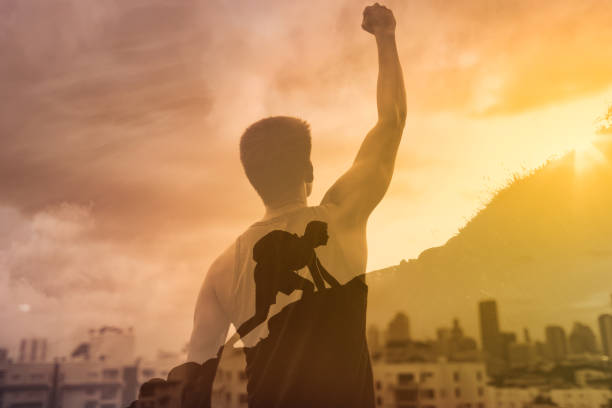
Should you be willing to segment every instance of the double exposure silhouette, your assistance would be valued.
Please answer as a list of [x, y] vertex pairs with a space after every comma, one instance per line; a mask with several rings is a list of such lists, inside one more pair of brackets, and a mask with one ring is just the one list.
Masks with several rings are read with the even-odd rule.
[[328, 240], [327, 224], [320, 221], [311, 221], [307, 226], [303, 237], [280, 230], [275, 230], [269, 233], [259, 240], [253, 248], [253, 258], [257, 263], [254, 273], [254, 277], [256, 288], [256, 310], [255, 315], [240, 326], [237, 333], [242, 337], [266, 319], [271, 305], [275, 302], [277, 291], [289, 295], [295, 290], [302, 290], [305, 295], [313, 293], [314, 287], [311, 281], [301, 277], [294, 272], [304, 267], [308, 268], [318, 290], [323, 290], [325, 287], [324, 280], [334, 287], [340, 286], [338, 281], [331, 276], [323, 266], [317, 257], [314, 248], [326, 244]]
[[[240, 139], [240, 157], [247, 177], [265, 205], [265, 216], [246, 230], [213, 263], [207, 273], [196, 303], [193, 328], [188, 351], [188, 362], [172, 370], [167, 380], [155, 379], [145, 384], [134, 406], [150, 406], [210, 407], [215, 373], [224, 348], [232, 346], [240, 339], [246, 359], [248, 407], [374, 407], [374, 396], [371, 366], [365, 335], [367, 292], [364, 276], [367, 258], [366, 229], [368, 218], [385, 194], [390, 183], [406, 116], [406, 100], [401, 68], [395, 42], [395, 21], [392, 11], [376, 3], [364, 9], [362, 28], [375, 37], [378, 50], [379, 72], [377, 86], [378, 121], [364, 139], [352, 165], [327, 191], [319, 205], [307, 206], [307, 198], [312, 190], [313, 168], [310, 158], [311, 140], [309, 125], [301, 119], [283, 116], [265, 118], [248, 127]], [[230, 326], [237, 328], [237, 332], [227, 341]]]

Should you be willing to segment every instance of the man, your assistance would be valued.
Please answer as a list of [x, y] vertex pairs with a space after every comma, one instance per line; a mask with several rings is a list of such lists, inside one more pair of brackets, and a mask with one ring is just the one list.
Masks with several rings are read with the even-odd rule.
[[[390, 183], [406, 117], [406, 100], [401, 68], [395, 41], [395, 18], [390, 10], [377, 3], [364, 9], [362, 28], [375, 37], [378, 50], [379, 72], [377, 86], [378, 121], [364, 139], [352, 165], [327, 192], [318, 206], [310, 207], [306, 203], [313, 183], [313, 170], [310, 158], [310, 133], [308, 125], [300, 119], [285, 117], [266, 118], [250, 126], [242, 136], [240, 144], [241, 158], [247, 177], [264, 202], [265, 213], [262, 219], [251, 226], [211, 265], [197, 300], [188, 357], [189, 361], [201, 364], [215, 358], [220, 347], [224, 344], [230, 324], [240, 328], [240, 334], [247, 350], [255, 350], [266, 338], [277, 335], [262, 324], [252, 330], [268, 316], [269, 304], [276, 302], [277, 309], [270, 312], [269, 321], [300, 300], [287, 295], [300, 288], [310, 291], [305, 276], [298, 279], [281, 295], [266, 289], [265, 302], [257, 309], [258, 264], [253, 258], [257, 242], [272, 231], [300, 232], [314, 220], [329, 225], [329, 242], [318, 248], [317, 266], [326, 265], [334, 277], [332, 286], [346, 285], [365, 273], [367, 256], [366, 241], [366, 226], [369, 215], [384, 196]], [[295, 349], [291, 357], [302, 362], [293, 366], [291, 361], [283, 361], [280, 378], [276, 377], [284, 403], [257, 400], [271, 397], [257, 392], [257, 387], [249, 382], [249, 406], [308, 406], [304, 401], [285, 395], [297, 389], [292, 377], [309, 358], [302, 355], [312, 342]], [[338, 307], [325, 319], [343, 319], [338, 313], [352, 313], [350, 308]], [[319, 290], [309, 297], [317, 301], [329, 301], [314, 299], [319, 292], [333, 294], [334, 288], [324, 291], [321, 282], [313, 276]], [[300, 398], [311, 398], [317, 391], [305, 384]], [[301, 383], [326, 374], [320, 371], [310, 377], [300, 377]], [[291, 335], [277, 323], [276, 330], [286, 336], [284, 345]], [[328, 349], [335, 347], [339, 356], [343, 352], [330, 337]], [[266, 361], [264, 365], [272, 374], [275, 361]], [[257, 358], [247, 356], [247, 363], [257, 367]], [[290, 320], [282, 320], [302, 330], [309, 330]], [[365, 311], [357, 310], [361, 319], [365, 322]], [[360, 378], [372, 380], [366, 371]], [[307, 326], [315, 329], [317, 316], [312, 316], [314, 326]], [[302, 309], [302, 317], [307, 316], [309, 309]], [[294, 268], [305, 266], [305, 262], [298, 262]], [[368, 404], [373, 403], [373, 396], [367, 396]], [[339, 401], [335, 406], [350, 406]], [[368, 359], [364, 371], [370, 370]], [[256, 375], [266, 377], [265, 370]], [[332, 349], [329, 359], [336, 355]]]

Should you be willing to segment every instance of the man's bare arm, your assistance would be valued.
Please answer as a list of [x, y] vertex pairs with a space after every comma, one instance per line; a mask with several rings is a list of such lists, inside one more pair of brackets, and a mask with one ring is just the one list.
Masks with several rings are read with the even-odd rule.
[[351, 167], [328, 191], [322, 201], [322, 205], [331, 205], [337, 208], [341, 221], [351, 225], [363, 225], [372, 211], [384, 196], [391, 181], [397, 152], [403, 131], [406, 115], [406, 98], [401, 67], [398, 55], [395, 38], [395, 20], [391, 11], [384, 7], [377, 4], [364, 9], [363, 29], [375, 36], [378, 49], [379, 72], [377, 86], [378, 122], [365, 138]]
[[228, 250], [217, 259], [211, 266], [207, 274], [197, 299], [194, 316], [194, 325], [188, 350], [188, 360], [201, 364], [212, 358], [215, 358], [220, 348], [224, 344], [228, 331], [230, 321], [217, 295], [217, 288], [219, 285], [219, 281], [229, 274], [227, 270], [230, 264], [232, 251]]

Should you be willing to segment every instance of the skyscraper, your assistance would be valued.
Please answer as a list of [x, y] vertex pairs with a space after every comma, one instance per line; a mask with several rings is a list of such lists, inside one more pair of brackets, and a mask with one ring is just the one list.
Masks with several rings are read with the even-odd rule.
[[501, 336], [499, 326], [497, 306], [495, 300], [488, 300], [479, 302], [479, 317], [482, 347], [488, 357], [502, 358], [501, 345]]
[[612, 315], [608, 314], [601, 314], [598, 319], [601, 339], [603, 351], [608, 357], [612, 358]]
[[547, 326], [545, 330], [546, 344], [548, 353], [550, 358], [555, 361], [560, 361], [566, 358], [567, 352], [567, 340], [565, 332], [563, 328], [559, 326]]
[[515, 333], [509, 332], [500, 332], [500, 340], [501, 354], [502, 358], [506, 361], [510, 361], [510, 349], [513, 345], [517, 344], [517, 337]]
[[24, 363], [45, 362], [47, 353], [47, 340], [44, 338], [34, 338], [30, 339], [22, 339], [20, 343], [19, 354], [18, 362]]
[[569, 340], [570, 348], [571, 352], [576, 354], [593, 353], [597, 353], [596, 339], [595, 335], [592, 329], [587, 325], [583, 324], [579, 322], [575, 322], [571, 334], [570, 332]]
[[410, 325], [408, 316], [402, 312], [398, 312], [395, 316], [389, 323], [387, 329], [386, 342], [397, 342], [406, 341], [410, 340]]

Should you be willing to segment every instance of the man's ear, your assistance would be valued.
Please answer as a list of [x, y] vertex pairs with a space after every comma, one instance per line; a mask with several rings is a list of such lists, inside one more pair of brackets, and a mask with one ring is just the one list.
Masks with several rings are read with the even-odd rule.
[[304, 180], [306, 188], [306, 196], [309, 197], [312, 191], [312, 184], [314, 176], [313, 175], [313, 167], [311, 162], [309, 161], [306, 167], [305, 172], [305, 176]]
[[312, 183], [314, 178], [313, 173], [313, 166], [311, 161], [309, 161], [306, 167], [305, 172], [305, 182], [308, 183]]

